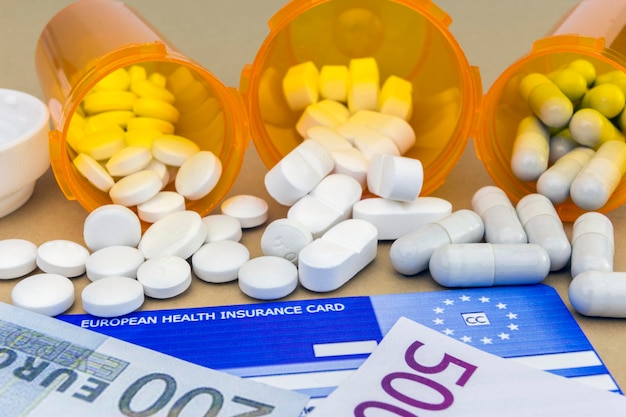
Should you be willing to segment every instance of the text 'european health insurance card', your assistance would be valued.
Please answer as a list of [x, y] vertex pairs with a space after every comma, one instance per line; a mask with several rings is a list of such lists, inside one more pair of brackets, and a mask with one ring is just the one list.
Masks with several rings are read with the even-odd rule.
[[190, 362], [309, 395], [313, 406], [321, 401], [358, 369], [399, 319], [405, 317], [469, 346], [555, 374], [619, 393], [620, 389], [553, 287], [540, 284], [531, 286], [483, 288], [429, 292], [290, 301], [185, 309], [136, 312], [123, 317], [106, 319], [85, 315], [58, 316], [64, 321], [171, 355]]

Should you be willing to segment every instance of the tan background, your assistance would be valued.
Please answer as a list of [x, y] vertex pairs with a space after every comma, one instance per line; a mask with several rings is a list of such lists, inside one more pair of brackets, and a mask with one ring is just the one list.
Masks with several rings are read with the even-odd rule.
[[[234, 0], [230, 1], [182, 0], [177, 2], [161, 0], [128, 0], [132, 5], [183, 52], [207, 68], [228, 86], [237, 86], [241, 68], [251, 62], [268, 32], [266, 22], [285, 2], [281, 0]], [[437, 4], [453, 18], [451, 31], [464, 49], [470, 63], [480, 68], [485, 91], [503, 70], [515, 60], [530, 50], [533, 41], [543, 36], [551, 27], [577, 1], [571, 0], [469, 0], [438, 0]], [[38, 36], [48, 20], [59, 10], [71, 2], [63, 0], [0, 0], [0, 88], [18, 89], [42, 98], [34, 67], [33, 53]], [[69, 239], [82, 243], [82, 225], [87, 213], [76, 202], [66, 201], [49, 171], [38, 183], [33, 197], [22, 209], [0, 220], [0, 238], [24, 238], [39, 244], [52, 239]], [[441, 290], [426, 273], [409, 279], [394, 273], [388, 258], [389, 244], [379, 244], [379, 255], [373, 264], [338, 291], [328, 294], [315, 294], [300, 288], [288, 298], [295, 299]], [[617, 319], [595, 319], [574, 315], [621, 387], [626, 389], [626, 364], [624, 360], [626, 335], [626, 321]], [[444, 184], [435, 195], [452, 201], [454, 209], [469, 208], [471, 196], [479, 187], [493, 183], [476, 156], [471, 139], [463, 156]], [[189, 292], [169, 301], [147, 300], [143, 308], [152, 309], [248, 303], [255, 301], [241, 294], [236, 283], [213, 285], [195, 279]], [[230, 194], [254, 194], [267, 199], [270, 204], [270, 221], [285, 216], [287, 210], [273, 202], [265, 192], [262, 181], [266, 169], [251, 144], [242, 171]], [[616, 242], [615, 270], [626, 271], [626, 206], [608, 214], [615, 226]], [[567, 269], [550, 275], [545, 283], [555, 287], [567, 304], [567, 290], [571, 277]], [[245, 232], [242, 242], [249, 248], [253, 257], [261, 254], [259, 242], [262, 228]], [[83, 312], [80, 300], [80, 290], [89, 282], [85, 276], [74, 280], [77, 290], [77, 298], [71, 313]], [[10, 292], [17, 280], [0, 282], [0, 301], [10, 302]], [[567, 233], [571, 235], [571, 224], [566, 224]]]

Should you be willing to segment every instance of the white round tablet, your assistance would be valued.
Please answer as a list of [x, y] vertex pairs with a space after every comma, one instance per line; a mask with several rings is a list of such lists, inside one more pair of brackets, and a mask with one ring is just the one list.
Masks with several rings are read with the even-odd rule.
[[236, 280], [238, 276], [239, 268], [251, 258], [248, 249], [240, 243], [228, 240], [207, 243], [200, 248], [192, 257], [192, 266], [194, 274], [200, 279], [207, 282], [216, 283], [222, 283]]
[[181, 258], [174, 256], [162, 256], [150, 259], [143, 263], [137, 271], [137, 279], [143, 286], [145, 295], [154, 298], [161, 299], [172, 298], [184, 292], [191, 285], [191, 268], [188, 262]]
[[61, 275], [67, 277], [76, 277], [85, 273], [85, 264], [90, 254], [88, 250], [78, 243], [67, 240], [51, 240], [40, 245], [37, 251], [37, 266], [45, 273]]
[[198, 200], [208, 195], [215, 186], [219, 180], [222, 172], [222, 165], [220, 160], [210, 151], [200, 151], [186, 159], [178, 171], [175, 181], [175, 187], [176, 191], [191, 201]]
[[87, 259], [85, 264], [87, 277], [92, 281], [96, 281], [111, 276], [122, 276], [132, 278], [136, 278], [138, 269], [145, 260], [143, 255], [138, 249], [126, 246], [111, 246], [99, 250], [91, 254]]
[[204, 217], [202, 220], [207, 230], [207, 235], [205, 241], [206, 243], [215, 241], [228, 240], [239, 242], [243, 236], [241, 224], [238, 219], [234, 218], [234, 217], [222, 214], [216, 214]]
[[83, 307], [86, 312], [92, 315], [100, 317], [115, 317], [124, 315], [132, 312], [140, 308], [144, 301], [144, 290], [142, 284], [135, 279], [126, 277], [112, 276], [88, 284], [82, 291], [81, 296]]
[[74, 301], [75, 293], [73, 284], [69, 278], [56, 274], [48, 274], [44, 273], [31, 276], [23, 279], [14, 286], [11, 294], [12, 304], [19, 307], [38, 313], [49, 316], [55, 316], [68, 310], [72, 305]]
[[313, 241], [313, 235], [304, 225], [294, 220], [283, 218], [274, 221], [267, 226], [261, 238], [261, 246], [263, 254], [269, 256], [278, 256], [284, 258], [297, 265], [298, 255], [301, 249]]
[[236, 218], [240, 221], [242, 228], [252, 228], [263, 224], [268, 219], [268, 205], [266, 201], [258, 197], [250, 195], [239, 195], [228, 198], [221, 205], [221, 209], [222, 213]]
[[290, 294], [296, 289], [298, 282], [298, 272], [296, 266], [291, 262], [281, 257], [271, 256], [263, 256], [252, 259], [240, 267], [239, 274], [239, 286], [242, 292], [251, 297], [262, 300], [270, 300], [282, 298]]
[[6, 239], [0, 241], [0, 279], [14, 279], [28, 274], [36, 269], [37, 246], [33, 243], [27, 240], [21, 239]]
[[176, 212], [168, 215], [154, 223], [146, 230], [140, 242], [138, 247], [146, 259], [150, 259], [157, 256], [170, 255], [176, 256], [186, 259], [190, 257], [201, 247], [205, 240], [206, 236], [206, 229], [200, 215], [194, 211], [184, 210], [186, 211]]
[[143, 170], [127, 176], [117, 181], [109, 191], [109, 195], [113, 203], [125, 206], [134, 206], [142, 203], [148, 200], [158, 193], [162, 187], [162, 178], [154, 170]]
[[185, 210], [185, 198], [177, 192], [169, 191], [161, 191], [149, 200], [137, 206], [138, 217], [142, 220], [148, 223], [153, 223], [169, 214], [176, 212]]
[[139, 218], [132, 210], [122, 205], [108, 204], [99, 207], [92, 211], [85, 220], [83, 228], [83, 238], [87, 247], [92, 251], [96, 251], [109, 246], [125, 246], [136, 247], [140, 241], [142, 232]]

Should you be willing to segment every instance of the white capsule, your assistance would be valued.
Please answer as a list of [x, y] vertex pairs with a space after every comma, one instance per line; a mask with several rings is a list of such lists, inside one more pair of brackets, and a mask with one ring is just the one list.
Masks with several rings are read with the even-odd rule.
[[585, 210], [597, 210], [606, 204], [612, 194], [619, 184], [626, 170], [626, 145], [623, 141], [611, 140], [603, 144], [596, 152], [589, 162], [579, 173], [572, 183], [570, 190], [570, 194], [573, 201], [577, 206]]
[[599, 317], [626, 318], [626, 272], [611, 272], [587, 271], [579, 274], [575, 277], [570, 284], [568, 293], [570, 302], [573, 308], [578, 312], [586, 316]]
[[444, 218], [429, 224], [398, 239], [392, 244], [390, 251], [390, 258], [392, 265], [397, 272], [404, 275], [414, 275], [428, 269], [430, 258], [437, 248], [449, 243], [476, 243], [482, 241], [484, 234], [484, 224], [479, 215], [470, 210], [459, 210]]
[[547, 128], [534, 116], [528, 116], [520, 122], [514, 142], [511, 159], [511, 168], [516, 177], [524, 181], [532, 181], [537, 179], [548, 167], [549, 155], [549, 133]]
[[368, 171], [367, 178], [368, 190], [373, 193], [381, 197], [389, 199], [410, 202], [414, 201], [419, 195], [422, 189], [424, 172], [423, 167], [420, 161], [416, 159], [405, 157], [381, 154], [377, 154], [372, 157]]
[[562, 269], [570, 259], [571, 253], [571, 246], [564, 230], [563, 224], [560, 219], [554, 207], [548, 198], [540, 194], [528, 194], [520, 200], [516, 207], [517, 213], [527, 235], [529, 243], [535, 243], [543, 247], [550, 257], [551, 263], [551, 271], [556, 271]]
[[485, 230], [485, 241], [489, 243], [527, 243], [527, 237], [523, 227], [517, 215], [515, 208], [503, 190], [494, 186], [485, 186], [478, 190], [474, 195], [471, 202], [473, 210], [480, 216], [483, 221]]
[[321, 238], [315, 240], [300, 251], [298, 265], [300, 283], [307, 289], [317, 292], [326, 292], [333, 291], [345, 284], [376, 258], [377, 248], [377, 232], [374, 226], [365, 221], [357, 219], [348, 219], [336, 225], [325, 233]]
[[587, 212], [578, 217], [574, 223], [572, 234], [571, 277], [575, 277], [580, 273], [588, 271], [613, 272], [614, 250], [614, 231], [613, 226], [608, 217], [600, 213], [594, 212]]
[[535, 244], [515, 243], [506, 244], [474, 243], [467, 244], [449, 244], [436, 249], [429, 261], [430, 272], [434, 280], [441, 285], [447, 287], [484, 287], [506, 285], [536, 284], [544, 280], [550, 271], [550, 260], [545, 250], [540, 246]]
[[323, 179], [310, 193], [299, 200], [288, 210], [287, 218], [295, 221], [307, 228], [315, 238], [319, 237], [334, 225], [350, 217], [352, 213], [352, 207], [362, 197], [362, 189], [360, 184], [352, 177], [340, 174], [331, 174]]
[[556, 134], [550, 137], [549, 149], [549, 165], [553, 164], [559, 159], [574, 149], [580, 146], [571, 136], [569, 129], [564, 129]]
[[558, 204], [566, 201], [570, 194], [571, 184], [579, 173], [593, 156], [595, 152], [591, 148], [581, 147], [577, 147], [560, 158], [538, 178], [536, 186], [537, 192], [548, 197], [553, 204]]
[[407, 202], [377, 198], [368, 198], [358, 201], [353, 207], [353, 218], [365, 220], [374, 225], [378, 232], [378, 240], [395, 240], [413, 231], [444, 218], [452, 213], [452, 204], [444, 199], [433, 197], [419, 197], [411, 202]]

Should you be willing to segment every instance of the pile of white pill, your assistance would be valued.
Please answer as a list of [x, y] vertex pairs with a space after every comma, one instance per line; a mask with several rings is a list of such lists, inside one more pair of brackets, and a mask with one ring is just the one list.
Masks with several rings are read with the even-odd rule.
[[536, 181], [537, 192], [546, 196], [555, 204], [563, 203], [571, 197], [573, 203], [584, 210], [598, 210], [606, 204], [626, 172], [626, 145], [623, 132], [626, 127], [626, 74], [620, 71], [612, 71], [598, 76], [592, 63], [583, 59], [576, 59], [566, 66], [549, 74], [530, 73], [521, 80], [519, 86], [520, 95], [527, 103], [533, 115], [523, 118], [518, 126], [511, 157], [511, 169], [515, 176], [522, 181]]
[[[222, 172], [222, 162], [211, 151], [201, 150], [196, 143], [177, 133], [177, 123], [181, 115], [177, 106], [185, 108], [187, 102], [196, 101], [187, 90], [197, 90], [191, 75], [184, 67], [180, 67], [168, 78], [158, 72], [147, 73], [146, 69], [138, 64], [113, 71], [97, 83], [82, 101], [71, 119], [66, 136], [74, 167], [95, 187], [108, 195], [114, 204], [135, 207], [140, 219], [147, 223], [153, 223], [168, 214], [185, 210], [186, 201], [196, 201], [208, 195], [218, 182]], [[170, 190], [163, 190], [169, 185]]]

